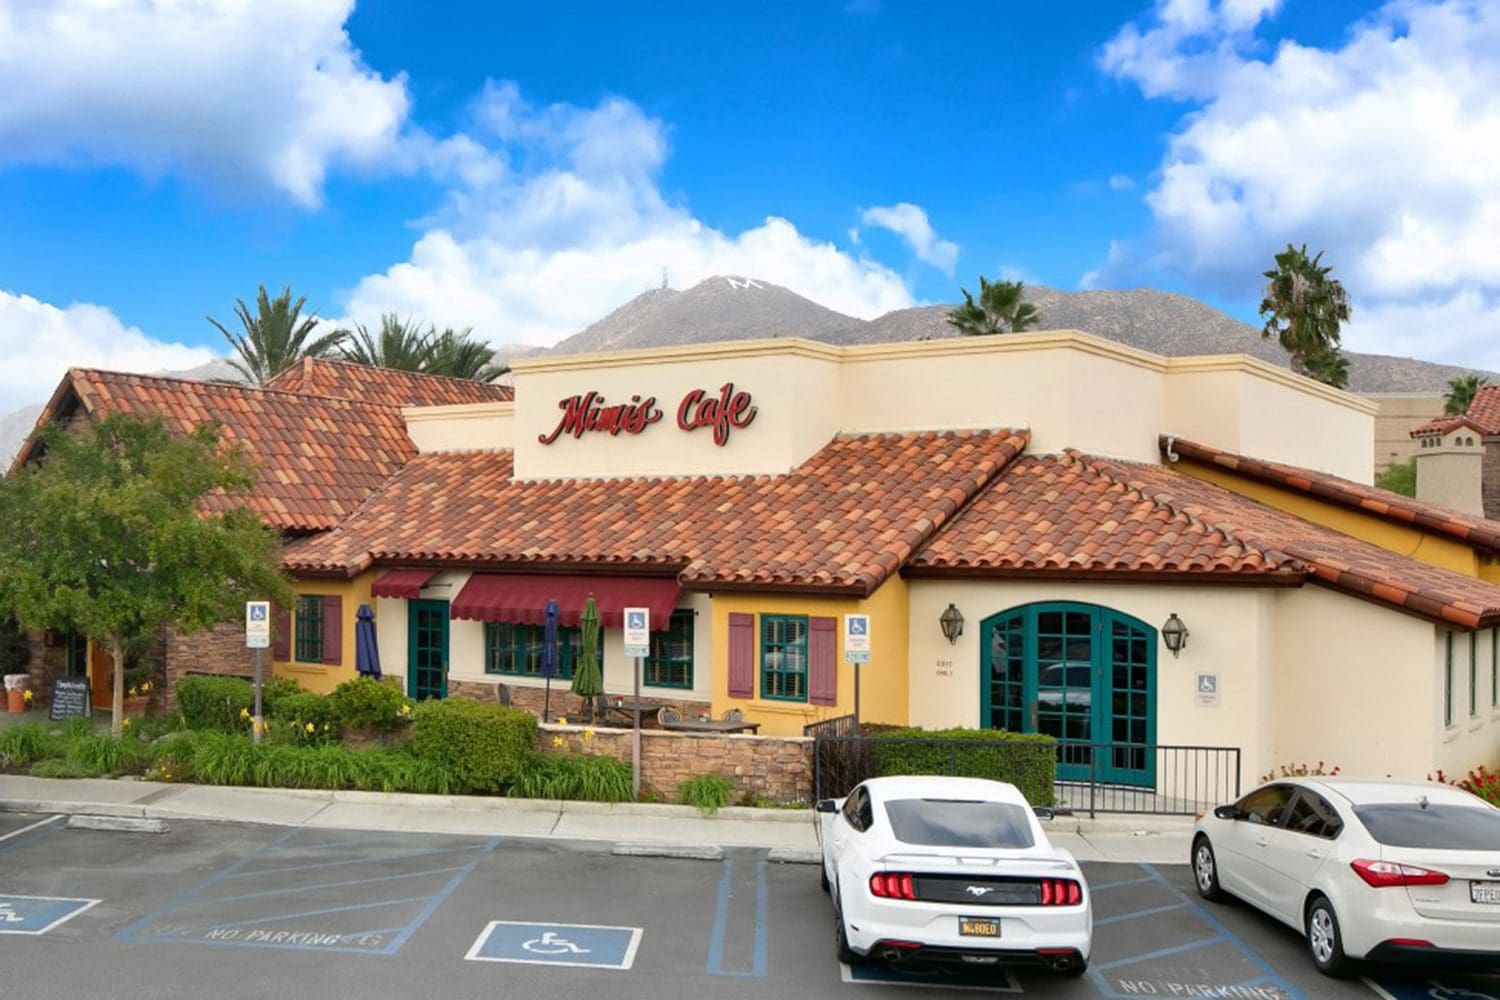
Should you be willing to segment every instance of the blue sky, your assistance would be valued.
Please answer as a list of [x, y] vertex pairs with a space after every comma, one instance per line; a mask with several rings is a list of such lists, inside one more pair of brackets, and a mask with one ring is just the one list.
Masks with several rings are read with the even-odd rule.
[[1356, 302], [1349, 346], [1500, 367], [1500, 170], [1500, 16], [1494, 3], [1405, 0], [1386, 5], [1317, 0], [1188, 0], [1074, 4], [854, 2], [762, 4], [421, 4], [340, 0], [72, 5], [0, 1], [0, 130], [0, 342], [13, 364], [0, 379], [0, 407], [43, 397], [67, 360], [145, 368], [191, 362], [224, 346], [204, 315], [230, 320], [234, 298], [290, 283], [324, 318], [368, 321], [389, 310], [474, 329], [492, 342], [555, 342], [666, 275], [676, 288], [722, 272], [751, 273], [857, 315], [954, 298], [982, 272], [1067, 288], [1150, 286], [1185, 292], [1253, 320], [1261, 268], [1287, 239], [1325, 248]]

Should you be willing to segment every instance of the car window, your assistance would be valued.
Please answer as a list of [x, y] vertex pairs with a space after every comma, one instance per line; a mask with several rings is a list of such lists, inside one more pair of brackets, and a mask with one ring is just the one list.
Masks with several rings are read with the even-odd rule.
[[1302, 788], [1286, 812], [1286, 818], [1283, 824], [1285, 828], [1294, 832], [1325, 839], [1335, 839], [1342, 830], [1342, 821], [1331, 805], [1318, 794]]
[[1018, 849], [1035, 846], [1027, 809], [1008, 803], [974, 800], [899, 799], [885, 802], [884, 807], [895, 838], [907, 844], [963, 848]]
[[1354, 806], [1354, 813], [1375, 840], [1386, 846], [1424, 849], [1492, 851], [1500, 850], [1500, 810], [1484, 806], [1465, 806], [1449, 804], [1387, 803]]
[[867, 818], [870, 811], [868, 794], [864, 786], [858, 786], [846, 799], [843, 811], [845, 820], [853, 829], [862, 832], [868, 828]]
[[1253, 824], [1277, 825], [1281, 820], [1294, 790], [1292, 786], [1277, 784], [1262, 787], [1253, 791], [1241, 799], [1236, 805], [1240, 818]]

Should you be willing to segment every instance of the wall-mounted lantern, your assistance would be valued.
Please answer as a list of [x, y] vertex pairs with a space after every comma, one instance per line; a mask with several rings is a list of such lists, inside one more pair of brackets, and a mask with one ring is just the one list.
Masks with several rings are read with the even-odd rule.
[[964, 619], [961, 613], [954, 604], [950, 603], [940, 616], [939, 621], [942, 632], [951, 644], [956, 643], [956, 639], [962, 635]]
[[1161, 636], [1167, 648], [1172, 654], [1175, 659], [1185, 646], [1189, 635], [1189, 630], [1183, 621], [1173, 611], [1162, 627]]

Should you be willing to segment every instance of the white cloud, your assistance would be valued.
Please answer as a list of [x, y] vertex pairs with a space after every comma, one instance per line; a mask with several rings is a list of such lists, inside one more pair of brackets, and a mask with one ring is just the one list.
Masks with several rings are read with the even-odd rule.
[[1128, 190], [1134, 187], [1134, 181], [1129, 175], [1117, 173], [1110, 176], [1107, 183], [1110, 189], [1114, 191], [1119, 191]]
[[1084, 280], [1105, 284], [1129, 282], [1152, 270], [1184, 275], [1224, 295], [1253, 295], [1273, 252], [1290, 241], [1323, 250], [1351, 294], [1355, 313], [1344, 340], [1356, 349], [1410, 353], [1467, 364], [1494, 354], [1500, 279], [1500, 170], [1500, 6], [1491, 2], [1396, 0], [1350, 29], [1342, 45], [1322, 50], [1284, 39], [1271, 54], [1257, 54], [1254, 28], [1275, 2], [1211, 3], [1160, 3], [1154, 27], [1123, 29], [1100, 55], [1105, 70], [1139, 85], [1146, 95], [1197, 101], [1170, 139], [1157, 184], [1145, 198], [1154, 216], [1154, 234], [1141, 246], [1112, 246], [1109, 262]]
[[318, 205], [329, 168], [482, 170], [465, 148], [435, 141], [414, 130], [403, 131], [410, 104], [404, 77], [386, 78], [365, 66], [343, 27], [354, 0], [42, 0], [0, 6], [0, 161], [122, 165], [154, 178], [174, 172], [229, 190], [276, 189], [305, 207]]
[[24, 404], [44, 401], [69, 367], [90, 367], [143, 372], [188, 368], [214, 359], [210, 350], [152, 339], [136, 327], [127, 326], [107, 308], [91, 304], [73, 304], [61, 309], [30, 296], [0, 291], [0, 353], [7, 361], [0, 369], [0, 413]]
[[924, 209], [908, 201], [891, 205], [866, 208], [861, 214], [861, 221], [865, 225], [888, 230], [900, 236], [919, 259], [936, 267], [951, 277], [954, 272], [959, 250], [956, 243], [938, 238]]
[[829, 307], [866, 318], [914, 304], [902, 277], [884, 265], [800, 233], [791, 221], [775, 217], [735, 235], [715, 229], [663, 195], [657, 179], [669, 152], [666, 127], [627, 100], [609, 97], [593, 108], [529, 105], [513, 84], [491, 84], [475, 102], [471, 141], [484, 144], [490, 160], [526, 163], [525, 171], [501, 170], [482, 182], [456, 184], [443, 208], [429, 218], [408, 259], [361, 280], [347, 296], [345, 321], [370, 322], [386, 311], [423, 317], [440, 325], [469, 326], [493, 343], [527, 342], [549, 344], [575, 332], [643, 290], [659, 285], [663, 272], [680, 289], [716, 274], [742, 274], [782, 285]]

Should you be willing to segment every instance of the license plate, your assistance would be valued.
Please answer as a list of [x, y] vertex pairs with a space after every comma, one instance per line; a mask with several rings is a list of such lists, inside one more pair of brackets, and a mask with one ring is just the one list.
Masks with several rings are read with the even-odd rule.
[[1000, 921], [993, 919], [960, 917], [959, 922], [959, 933], [963, 936], [971, 936], [995, 938], [1000, 937]]
[[1500, 904], [1500, 882], [1470, 882], [1471, 901], [1475, 903], [1488, 904]]

